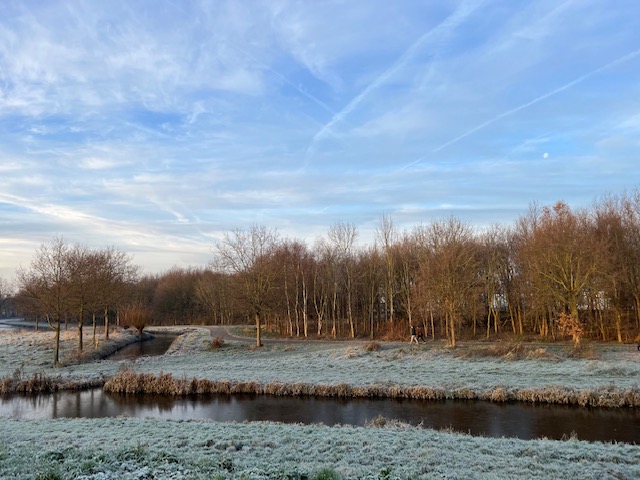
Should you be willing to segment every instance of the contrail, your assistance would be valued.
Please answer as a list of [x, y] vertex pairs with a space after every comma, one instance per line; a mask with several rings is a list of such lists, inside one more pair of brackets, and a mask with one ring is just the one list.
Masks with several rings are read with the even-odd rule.
[[317, 142], [329, 134], [335, 125], [341, 122], [362, 103], [366, 97], [406, 65], [424, 43], [433, 38], [436, 41], [460, 25], [473, 11], [477, 9], [482, 2], [466, 2], [451, 15], [435, 28], [424, 34], [407, 49], [393, 65], [386, 70], [353, 99], [349, 103], [345, 108], [334, 116], [320, 131], [316, 133], [307, 149], [307, 153], [312, 152]]
[[495, 117], [469, 130], [455, 138], [441, 145], [430, 153], [435, 153], [482, 129], [506, 117], [518, 112], [542, 101], [564, 91], [605, 70], [611, 67], [625, 62], [640, 55], [640, 49], [627, 54], [585, 74], [570, 82], [528, 102], [512, 109], [502, 113]]
[[222, 41], [238, 51], [260, 66], [264, 69], [267, 70], [293, 88], [299, 93], [305, 97], [318, 105], [331, 114], [336, 115], [335, 111], [325, 103], [316, 97], [307, 92], [303, 89], [296, 85], [283, 75], [264, 63], [248, 52], [226, 39], [222, 39]]

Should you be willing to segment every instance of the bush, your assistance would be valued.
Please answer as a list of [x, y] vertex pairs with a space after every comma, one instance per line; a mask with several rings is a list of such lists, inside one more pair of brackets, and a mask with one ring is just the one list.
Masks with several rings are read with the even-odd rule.
[[559, 316], [557, 320], [558, 331], [559, 331], [561, 335], [568, 335], [572, 337], [572, 340], [576, 346], [579, 345], [584, 334], [584, 330], [578, 318], [576, 318], [563, 312]]
[[313, 480], [340, 480], [341, 477], [333, 470], [329, 468], [326, 468], [319, 471], [313, 476]]
[[211, 341], [210, 348], [212, 349], [216, 349], [221, 348], [224, 344], [225, 343], [223, 338], [221, 337], [216, 337]]
[[150, 308], [140, 305], [132, 305], [122, 310], [121, 314], [123, 323], [128, 326], [136, 328], [136, 329], [141, 337], [144, 327], [151, 321], [151, 312]]
[[363, 349], [368, 352], [373, 352], [378, 351], [381, 349], [381, 345], [377, 342], [373, 341], [366, 343], [363, 347]]

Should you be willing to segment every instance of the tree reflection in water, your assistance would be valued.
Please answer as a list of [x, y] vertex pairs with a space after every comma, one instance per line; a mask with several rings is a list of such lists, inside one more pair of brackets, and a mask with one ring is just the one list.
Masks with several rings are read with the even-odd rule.
[[542, 438], [561, 439], [574, 435], [583, 440], [640, 443], [640, 413], [635, 409], [592, 409], [563, 406], [516, 403], [496, 403], [477, 401], [429, 401], [386, 399], [342, 399], [311, 397], [278, 397], [262, 395], [205, 395], [182, 397], [174, 397], [163, 395], [148, 395], [106, 394], [99, 389], [76, 392], [57, 392], [49, 395], [29, 396], [18, 395], [0, 399], [0, 415], [23, 419], [81, 417], [89, 418], [127, 416], [141, 418], [150, 417], [175, 420], [206, 419], [227, 422], [262, 421], [335, 425], [340, 424], [363, 425], [379, 416], [429, 428], [444, 429], [493, 437], [516, 437], [524, 439]]

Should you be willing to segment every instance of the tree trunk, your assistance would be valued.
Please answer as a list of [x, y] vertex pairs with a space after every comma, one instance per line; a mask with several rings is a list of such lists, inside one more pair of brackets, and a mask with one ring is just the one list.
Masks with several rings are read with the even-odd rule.
[[348, 276], [347, 300], [348, 318], [350, 328], [350, 332], [351, 338], [355, 338], [355, 328], [352, 310], [351, 287], [352, 289], [350, 276]]
[[104, 314], [105, 334], [105, 340], [109, 340], [109, 310], [108, 305], [106, 305], [104, 310]]
[[616, 327], [617, 339], [618, 343], [622, 343], [621, 321], [621, 316], [619, 312], [616, 312], [615, 316], [616, 320]]
[[81, 352], [83, 351], [83, 322], [84, 310], [84, 306], [85, 305], [81, 304], [80, 309], [78, 321], [78, 351]]
[[303, 327], [304, 337], [307, 338], [308, 336], [308, 315], [307, 311], [308, 299], [308, 294], [305, 281], [303, 276], [302, 280], [303, 298], [303, 309], [302, 313], [303, 319]]
[[256, 333], [256, 344], [257, 348], [262, 346], [261, 341], [261, 316], [259, 311], [255, 312]]
[[54, 367], [59, 367], [59, 358], [60, 340], [61, 320], [59, 315], [57, 318], [55, 328], [55, 334], [54, 357]]
[[92, 342], [95, 348], [96, 344], [97, 346], [96, 339], [96, 334], [97, 326], [95, 310], [92, 315]]
[[451, 314], [449, 319], [450, 325], [451, 346], [451, 347], [455, 348], [456, 346], [455, 325], [455, 319], [453, 314]]
[[435, 327], [433, 309], [431, 308], [429, 309], [430, 315], [430, 323], [431, 329], [432, 339], [435, 339]]
[[332, 300], [332, 337], [335, 339], [337, 335], [336, 323], [337, 309], [337, 282], [334, 282], [334, 286]]

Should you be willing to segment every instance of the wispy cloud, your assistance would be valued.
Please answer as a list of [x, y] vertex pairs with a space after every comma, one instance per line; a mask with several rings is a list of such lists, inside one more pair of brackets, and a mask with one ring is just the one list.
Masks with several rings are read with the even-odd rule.
[[578, 206], [604, 192], [637, 186], [640, 180], [631, 162], [638, 147], [638, 107], [633, 101], [640, 93], [640, 38], [637, 31], [640, 3], [587, 0], [583, 2], [543, 0], [527, 4], [481, 0], [372, 2], [220, 1], [52, 2], [29, 0], [4, 4], [0, 24], [0, 200], [0, 276], [11, 276], [14, 265], [28, 263], [32, 248], [59, 234], [71, 242], [114, 245], [130, 253], [149, 270], [156, 271], [177, 264], [207, 264], [212, 241], [232, 228], [264, 222], [285, 234], [312, 241], [336, 221], [349, 221], [360, 227], [363, 242], [370, 238], [382, 212], [393, 214], [403, 226], [453, 214], [480, 225], [510, 220], [531, 202], [563, 199]]
[[313, 153], [318, 143], [329, 135], [340, 135], [334, 131], [335, 126], [342, 122], [356, 109], [364, 102], [371, 93], [385, 83], [404, 68], [422, 48], [427, 47], [431, 50], [433, 56], [437, 56], [443, 47], [447, 37], [461, 25], [482, 3], [478, 1], [465, 1], [460, 4], [457, 9], [434, 28], [425, 33], [409, 46], [396, 61], [355, 97], [325, 125], [316, 133], [307, 149], [307, 153]]
[[519, 112], [551, 97], [563, 92], [588, 79], [610, 68], [633, 59], [640, 55], [640, 50], [635, 50], [585, 74], [578, 77], [576, 79], [535, 98], [514, 108], [501, 113], [487, 121], [482, 123], [434, 149], [431, 153], [435, 153], [457, 142], [470, 135], [475, 133], [492, 124], [504, 118]]

